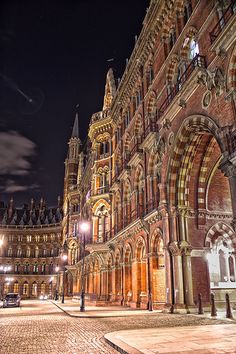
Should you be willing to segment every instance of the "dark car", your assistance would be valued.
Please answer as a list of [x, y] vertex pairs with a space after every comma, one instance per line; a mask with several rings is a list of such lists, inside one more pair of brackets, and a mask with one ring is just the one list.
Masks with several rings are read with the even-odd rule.
[[14, 306], [19, 307], [20, 305], [20, 301], [21, 299], [19, 294], [17, 293], [8, 293], [5, 298], [3, 302], [3, 307], [7, 307]]

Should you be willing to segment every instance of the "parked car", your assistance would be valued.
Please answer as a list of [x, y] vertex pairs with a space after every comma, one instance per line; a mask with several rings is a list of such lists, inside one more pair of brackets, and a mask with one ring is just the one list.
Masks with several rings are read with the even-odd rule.
[[17, 293], [8, 293], [5, 297], [3, 301], [3, 307], [7, 307], [14, 306], [18, 307], [20, 306], [20, 302], [21, 298], [19, 294]]

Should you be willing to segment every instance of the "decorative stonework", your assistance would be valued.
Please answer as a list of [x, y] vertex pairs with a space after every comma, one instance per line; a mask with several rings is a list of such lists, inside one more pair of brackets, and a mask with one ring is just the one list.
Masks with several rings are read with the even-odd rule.
[[213, 70], [210, 70], [206, 69], [202, 70], [198, 75], [198, 83], [202, 84], [203, 85], [210, 91], [214, 90], [215, 94], [216, 97], [220, 96], [225, 88], [226, 78], [225, 80], [225, 75], [221, 67], [217, 67]]
[[192, 247], [189, 242], [188, 242], [184, 240], [182, 241], [174, 241], [170, 243], [168, 247], [170, 252], [172, 255], [173, 256], [190, 256], [193, 248]]
[[204, 93], [202, 100], [202, 107], [205, 109], [207, 109], [210, 105], [212, 99], [212, 95], [210, 91], [206, 91], [208, 92]]

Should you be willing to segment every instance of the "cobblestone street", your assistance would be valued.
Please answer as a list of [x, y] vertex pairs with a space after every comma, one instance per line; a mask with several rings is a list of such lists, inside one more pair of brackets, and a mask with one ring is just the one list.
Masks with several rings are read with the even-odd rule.
[[37, 354], [51, 353], [70, 354], [81, 353], [85, 354], [102, 353], [107, 353], [112, 354], [117, 352], [105, 342], [103, 337], [105, 333], [121, 330], [146, 328], [182, 326], [228, 323], [227, 321], [213, 320], [190, 315], [172, 315], [156, 313], [146, 314], [143, 312], [139, 315], [125, 317], [91, 318], [82, 318], [70, 317], [64, 313], [52, 303], [47, 301], [43, 302], [37, 301], [24, 301], [21, 308], [16, 308], [0, 309], [1, 320], [0, 325], [1, 335], [0, 354], [26, 354], [30, 353]]

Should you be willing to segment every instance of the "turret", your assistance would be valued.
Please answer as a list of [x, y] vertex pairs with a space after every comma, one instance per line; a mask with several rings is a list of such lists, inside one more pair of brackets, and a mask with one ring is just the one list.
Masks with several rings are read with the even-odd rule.
[[64, 192], [66, 196], [68, 189], [75, 185], [77, 185], [77, 180], [79, 161], [79, 157], [81, 141], [79, 137], [79, 129], [78, 116], [78, 112], [76, 112], [76, 114], [73, 128], [71, 137], [68, 144], [69, 145], [68, 154], [67, 158], [65, 162], [65, 171]]

